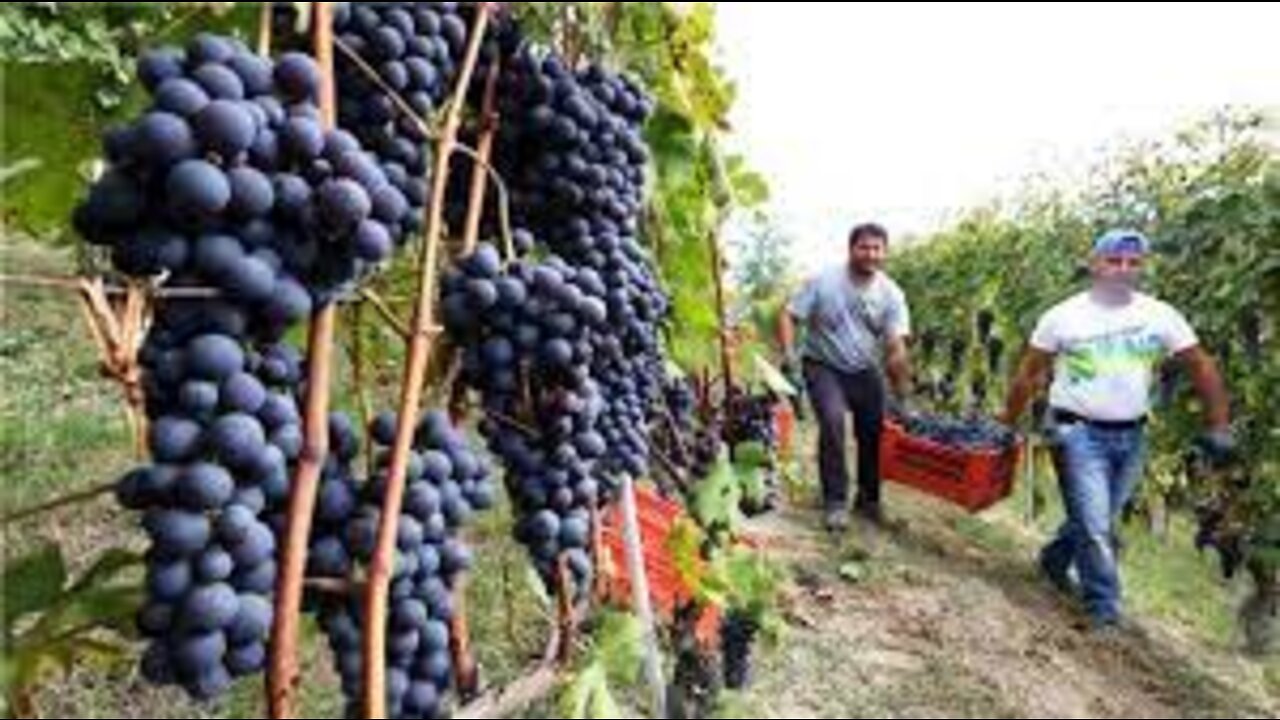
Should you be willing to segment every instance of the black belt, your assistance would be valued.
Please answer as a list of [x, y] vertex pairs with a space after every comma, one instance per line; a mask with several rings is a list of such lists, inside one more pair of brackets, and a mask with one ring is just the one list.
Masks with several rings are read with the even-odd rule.
[[1052, 409], [1052, 417], [1057, 424], [1074, 424], [1081, 423], [1102, 429], [1111, 430], [1133, 430], [1140, 429], [1146, 426], [1149, 418], [1143, 417], [1134, 420], [1122, 421], [1107, 421], [1090, 419], [1067, 410]]

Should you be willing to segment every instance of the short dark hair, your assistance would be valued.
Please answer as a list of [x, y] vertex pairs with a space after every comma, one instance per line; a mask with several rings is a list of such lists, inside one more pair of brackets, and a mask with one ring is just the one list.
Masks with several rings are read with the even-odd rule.
[[853, 228], [849, 236], [849, 242], [850, 246], [855, 245], [865, 239], [878, 239], [883, 240], [887, 245], [889, 240], [889, 233], [882, 225], [875, 223], [864, 223]]

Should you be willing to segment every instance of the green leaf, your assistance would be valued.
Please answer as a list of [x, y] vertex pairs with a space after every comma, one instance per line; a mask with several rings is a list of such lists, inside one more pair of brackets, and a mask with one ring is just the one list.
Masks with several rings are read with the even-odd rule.
[[693, 506], [693, 515], [703, 527], [718, 527], [733, 531], [740, 525], [740, 508], [742, 497], [742, 489], [727, 453], [722, 451], [718, 460], [709, 477], [697, 486]]
[[622, 720], [624, 716], [608, 684], [604, 683], [595, 688], [592, 694], [587, 716], [595, 720]]
[[728, 162], [729, 180], [734, 189], [735, 198], [741, 208], [754, 208], [764, 204], [769, 200], [771, 194], [769, 184], [763, 175], [747, 168], [744, 161], [741, 157], [733, 157]]
[[81, 578], [72, 589], [72, 593], [96, 586], [104, 585], [118, 578], [122, 573], [141, 566], [145, 560], [140, 554], [120, 549], [113, 549], [106, 552]]
[[765, 555], [759, 552], [740, 547], [731, 549], [727, 554], [725, 562], [725, 571], [732, 594], [730, 603], [733, 607], [748, 612], [760, 620], [768, 609], [776, 604], [782, 581], [782, 574]]
[[606, 672], [610, 683], [622, 686], [628, 686], [634, 683], [639, 676], [644, 656], [644, 628], [638, 618], [629, 614], [611, 613], [606, 615], [597, 635], [597, 647], [595, 653]]
[[702, 582], [702, 575], [699, 568], [701, 561], [701, 549], [704, 535], [700, 528], [691, 519], [679, 519], [674, 525], [667, 539], [666, 548], [683, 583], [697, 593]]
[[758, 441], [738, 445], [735, 449], [735, 456], [734, 471], [743, 472], [771, 467], [774, 458], [767, 446]]
[[567, 720], [586, 720], [589, 716], [589, 712], [593, 695], [599, 686], [606, 681], [604, 672], [598, 663], [593, 663], [576, 675], [566, 687], [560, 698], [560, 711], [558, 716]]
[[4, 606], [3, 611], [4, 628], [7, 634], [13, 633], [17, 622], [25, 616], [53, 606], [59, 600], [67, 580], [67, 570], [61, 549], [56, 544], [47, 544], [29, 554], [16, 560], [6, 566], [3, 577]]
[[757, 353], [753, 357], [756, 370], [762, 381], [771, 392], [786, 397], [795, 397], [799, 392], [786, 376], [774, 365]]
[[15, 657], [11, 655], [8, 648], [5, 648], [5, 652], [0, 652], [0, 688], [3, 692], [3, 697], [7, 698], [13, 695], [16, 683], [19, 676], [19, 669]]
[[741, 485], [741, 496], [748, 505], [762, 506], [768, 499], [770, 488], [769, 478], [771, 471], [765, 468], [757, 467], [739, 469], [738, 474]]
[[108, 629], [126, 636], [132, 635], [134, 631], [134, 620], [145, 599], [141, 587], [122, 587], [118, 588], [91, 588], [75, 595], [72, 600], [56, 613], [58, 628], [41, 628], [42, 633], [55, 634], [61, 629], [81, 628]]
[[867, 578], [867, 572], [865, 566], [861, 563], [852, 562], [842, 565], [839, 571], [839, 575], [841, 579], [850, 584], [856, 585], [865, 582]]
[[550, 611], [554, 606], [554, 601], [549, 593], [545, 583], [535, 567], [530, 565], [526, 566], [525, 581], [528, 588], [535, 597], [544, 611]]

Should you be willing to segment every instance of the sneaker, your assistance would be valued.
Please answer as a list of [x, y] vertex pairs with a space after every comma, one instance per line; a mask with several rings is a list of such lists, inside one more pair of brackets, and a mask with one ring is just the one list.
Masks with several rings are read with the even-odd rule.
[[883, 508], [879, 505], [860, 505], [856, 506], [854, 511], [858, 518], [875, 525], [884, 525], [886, 520]]
[[1148, 635], [1142, 627], [1124, 615], [1115, 616], [1094, 616], [1090, 617], [1087, 633], [1092, 637], [1105, 641], [1110, 641], [1124, 639], [1132, 641], [1139, 641], [1149, 639]]
[[1107, 641], [1120, 638], [1123, 634], [1126, 626], [1118, 616], [1090, 616], [1086, 630], [1089, 636], [1099, 640]]
[[1037, 563], [1041, 576], [1061, 595], [1072, 598], [1078, 598], [1081, 593], [1077, 584], [1066, 571], [1059, 571], [1051, 566], [1042, 552]]
[[854, 511], [855, 516], [863, 523], [877, 530], [895, 533], [904, 531], [908, 529], [907, 521], [889, 518], [879, 504], [874, 506], [857, 506]]
[[848, 530], [849, 524], [848, 516], [845, 510], [838, 508], [827, 509], [824, 518], [824, 525], [827, 531], [834, 534], [843, 533]]

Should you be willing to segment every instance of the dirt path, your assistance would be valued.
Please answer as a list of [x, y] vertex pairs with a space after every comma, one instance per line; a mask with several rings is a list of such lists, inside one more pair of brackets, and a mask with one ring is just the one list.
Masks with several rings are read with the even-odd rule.
[[1032, 546], [986, 525], [928, 506], [900, 500], [896, 508], [908, 527], [879, 537], [856, 530], [841, 543], [814, 532], [812, 518], [788, 512], [756, 527], [797, 580], [787, 602], [790, 627], [780, 648], [761, 657], [756, 683], [744, 704], [759, 715], [733, 714], [737, 717], [796, 718], [1270, 718], [1280, 716], [1280, 699], [1266, 692], [1260, 669], [1247, 661], [1209, 651], [1150, 621], [1109, 640], [1084, 634], [1078, 613], [1038, 582], [1027, 562]]

